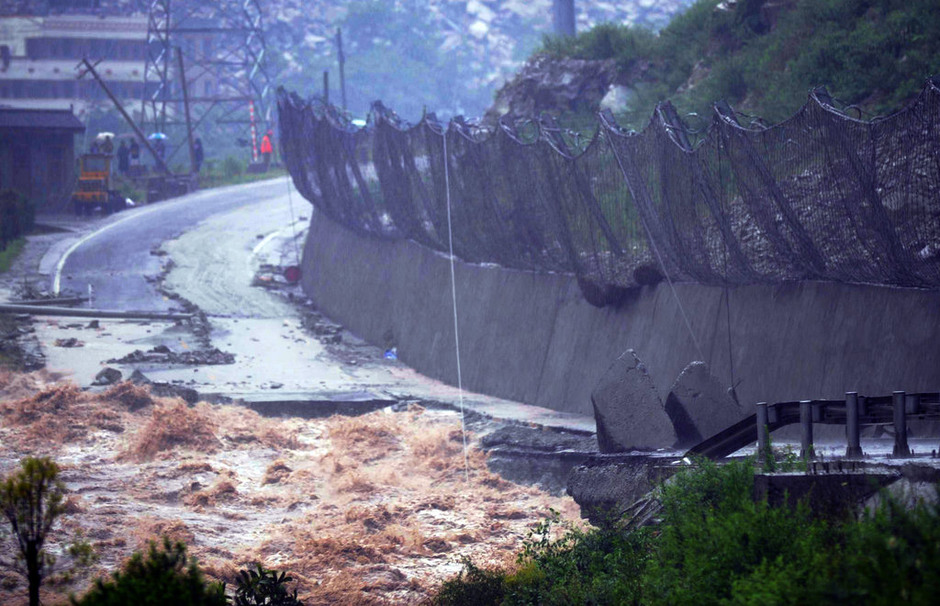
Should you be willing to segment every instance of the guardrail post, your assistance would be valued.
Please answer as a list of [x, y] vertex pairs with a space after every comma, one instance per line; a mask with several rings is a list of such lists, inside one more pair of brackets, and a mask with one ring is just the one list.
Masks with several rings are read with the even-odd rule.
[[904, 391], [895, 391], [893, 394], [893, 416], [895, 436], [895, 440], [893, 456], [898, 457], [905, 457], [910, 455], [910, 451], [907, 438], [906, 415], [906, 395]]
[[801, 449], [800, 454], [801, 458], [808, 460], [815, 458], [813, 439], [812, 401], [808, 400], [800, 401], [801, 444]]
[[768, 456], [773, 456], [770, 451], [768, 424], [769, 424], [767, 406], [767, 402], [760, 402], [756, 404], [756, 418], [758, 441], [758, 456], [760, 461], [764, 462]]
[[846, 392], [846, 427], [847, 447], [845, 455], [846, 458], [860, 458], [864, 456], [860, 444], [859, 402], [858, 396], [858, 392]]

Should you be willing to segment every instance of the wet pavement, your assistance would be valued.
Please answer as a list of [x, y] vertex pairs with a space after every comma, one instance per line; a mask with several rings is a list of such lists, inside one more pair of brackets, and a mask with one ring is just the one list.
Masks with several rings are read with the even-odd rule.
[[[92, 295], [86, 308], [163, 311], [201, 311], [207, 316], [208, 334], [187, 322], [123, 320], [101, 320], [90, 329], [88, 319], [37, 317], [33, 322], [50, 370], [62, 372], [87, 388], [107, 361], [162, 346], [177, 354], [214, 348], [234, 355], [234, 364], [192, 365], [150, 363], [106, 364], [120, 370], [126, 379], [136, 368], [152, 380], [191, 387], [197, 391], [251, 402], [284, 403], [284, 410], [301, 403], [356, 401], [432, 401], [456, 408], [460, 406], [497, 418], [588, 433], [594, 430], [593, 418], [569, 414], [477, 394], [461, 393], [455, 388], [423, 376], [319, 316], [298, 287], [287, 285], [275, 270], [297, 263], [312, 208], [282, 179], [205, 191], [91, 221], [64, 216], [41, 219], [66, 231], [41, 237], [0, 287], [0, 297], [7, 298], [17, 279], [29, 279], [52, 292]], [[328, 327], [320, 338], [309, 330], [311, 314]]]

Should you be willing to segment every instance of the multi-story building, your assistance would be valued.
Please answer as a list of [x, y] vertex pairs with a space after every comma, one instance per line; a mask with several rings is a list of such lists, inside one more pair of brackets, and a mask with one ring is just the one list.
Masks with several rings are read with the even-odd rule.
[[78, 118], [95, 109], [110, 109], [111, 105], [99, 84], [89, 76], [79, 79], [79, 61], [85, 57], [98, 64], [96, 68], [116, 96], [128, 105], [139, 103], [143, 95], [144, 76], [147, 48], [147, 15], [113, 16], [73, 15], [21, 16], [0, 18], [0, 105], [37, 109], [65, 109], [72, 107]]
[[[73, 109], [75, 115], [84, 120], [89, 111], [113, 109], [113, 105], [99, 84], [89, 75], [79, 78], [82, 70], [79, 65], [82, 58], [88, 58], [112, 92], [132, 115], [139, 116], [144, 93], [148, 43], [148, 17], [146, 13], [126, 14], [119, 13], [83, 14], [74, 10], [67, 14], [0, 16], [0, 106], [38, 109]], [[181, 46], [187, 57], [201, 59], [213, 56], [212, 28], [200, 23], [197, 29], [188, 21], [189, 31], [182, 34], [171, 43]], [[213, 71], [192, 67], [187, 70], [189, 94], [196, 99], [210, 97], [217, 92], [218, 80]], [[164, 97], [179, 103], [181, 96], [177, 77], [175, 52], [170, 51], [167, 66], [168, 81]], [[159, 85], [155, 70], [151, 69], [146, 86], [148, 95], [153, 95]]]

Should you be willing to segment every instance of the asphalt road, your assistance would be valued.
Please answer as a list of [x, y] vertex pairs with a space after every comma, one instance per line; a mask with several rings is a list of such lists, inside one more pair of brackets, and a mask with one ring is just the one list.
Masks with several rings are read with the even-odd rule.
[[[107, 362], [139, 349], [146, 351], [160, 344], [180, 353], [198, 346], [187, 327], [172, 322], [103, 320], [92, 328], [87, 321], [47, 318], [36, 321], [37, 337], [44, 346], [48, 369], [65, 373], [83, 386], [89, 385], [103, 365], [110, 365], [128, 377], [136, 368], [155, 381], [183, 383], [205, 394], [219, 394], [251, 402], [351, 400], [366, 394], [399, 401], [412, 399], [459, 403], [496, 417], [590, 431], [594, 420], [474, 394], [460, 394], [457, 389], [422, 376], [395, 360], [385, 359], [384, 352], [343, 331], [341, 344], [324, 345], [303, 327], [302, 311], [280, 294], [257, 285], [256, 272], [264, 263], [282, 266], [298, 263], [303, 238], [313, 210], [294, 190], [289, 196], [286, 177], [252, 184], [209, 190], [121, 213], [49, 248], [39, 265], [50, 269], [50, 280], [66, 290], [85, 295], [90, 284], [94, 291], [93, 308], [147, 311], [178, 310], [179, 303], [162, 292], [175, 293], [195, 304], [210, 320], [212, 346], [235, 355], [234, 364], [195, 367], [172, 364]], [[298, 286], [292, 288], [295, 299], [304, 297]], [[72, 347], [57, 344], [69, 341], [76, 342]], [[157, 279], [163, 273], [162, 289]]]
[[[73, 244], [57, 264], [53, 280], [53, 289], [87, 295], [89, 285], [93, 288], [94, 307], [102, 309], [165, 311], [175, 308], [175, 303], [160, 294], [152, 279], [162, 272], [164, 259], [151, 253], [165, 242], [174, 239], [210, 217], [247, 207], [257, 208], [255, 229], [263, 229], [272, 217], [264, 212], [266, 206], [284, 207], [283, 200], [288, 194], [288, 184], [285, 178], [204, 191], [117, 214], [112, 221]], [[294, 205], [309, 212], [309, 204], [294, 192]], [[228, 237], [222, 225], [215, 235], [221, 245]]]

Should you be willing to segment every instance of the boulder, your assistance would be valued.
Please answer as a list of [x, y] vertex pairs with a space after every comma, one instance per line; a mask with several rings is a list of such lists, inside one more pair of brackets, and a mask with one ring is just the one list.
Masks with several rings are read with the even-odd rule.
[[676, 442], [676, 433], [644, 365], [640, 361], [633, 350], [627, 350], [607, 370], [592, 393], [591, 398], [595, 417], [599, 450], [603, 453], [628, 452], [634, 450], [649, 450], [670, 447]]
[[138, 369], [135, 369], [131, 375], [128, 380], [133, 383], [139, 385], [143, 385], [150, 384], [153, 382]]
[[111, 385], [121, 380], [123, 375], [119, 370], [110, 367], [106, 367], [99, 372], [92, 383], [92, 385], [100, 386]]
[[678, 439], [676, 446], [682, 448], [694, 445], [704, 439], [712, 436], [743, 419], [747, 414], [728, 393], [727, 389], [712, 375], [704, 362], [694, 360], [680, 374], [667, 397], [665, 409], [675, 428]]
[[676, 466], [677, 458], [664, 453], [593, 456], [571, 471], [567, 481], [567, 492], [581, 507], [581, 516], [597, 526], [603, 526], [618, 518], [635, 503], [659, 486], [682, 467]]
[[494, 105], [488, 110], [484, 119], [488, 124], [494, 124], [505, 114], [513, 121], [524, 119], [537, 119], [542, 112], [586, 111], [596, 112], [616, 75], [616, 63], [610, 59], [602, 61], [552, 57], [544, 54], [535, 56], [526, 63], [513, 79], [506, 83], [496, 94]]

